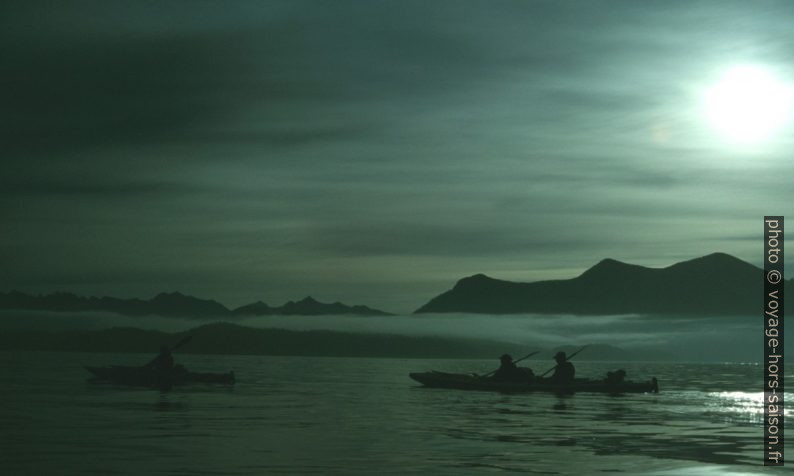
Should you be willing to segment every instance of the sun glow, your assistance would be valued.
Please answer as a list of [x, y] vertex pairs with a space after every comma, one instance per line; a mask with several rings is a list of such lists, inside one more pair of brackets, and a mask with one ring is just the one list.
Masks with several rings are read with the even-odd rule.
[[705, 111], [709, 122], [718, 133], [726, 140], [737, 143], [755, 144], [769, 140], [787, 124], [794, 101], [794, 89], [780, 80], [770, 71], [759, 66], [744, 65], [732, 68], [725, 72], [715, 84], [707, 90], [705, 97]]

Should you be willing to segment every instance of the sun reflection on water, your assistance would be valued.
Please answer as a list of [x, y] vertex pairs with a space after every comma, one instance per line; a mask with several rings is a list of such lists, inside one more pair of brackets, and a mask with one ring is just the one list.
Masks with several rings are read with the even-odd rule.
[[[723, 392], [708, 392], [705, 405], [709, 411], [718, 411], [751, 415], [763, 415], [764, 411], [763, 400], [764, 402], [764, 392], [721, 391]], [[791, 416], [791, 410], [784, 410], [784, 416]], [[789, 399], [789, 394], [784, 396]]]

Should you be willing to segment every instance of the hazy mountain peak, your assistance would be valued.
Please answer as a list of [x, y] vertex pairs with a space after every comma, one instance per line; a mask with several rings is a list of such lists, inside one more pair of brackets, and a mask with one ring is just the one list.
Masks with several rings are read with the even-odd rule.
[[716, 252], [707, 255], [689, 260], [676, 263], [668, 267], [668, 269], [685, 270], [698, 270], [706, 272], [715, 272], [719, 273], [728, 271], [752, 269], [757, 270], [758, 268], [747, 262], [726, 253], [720, 252]]
[[641, 266], [630, 264], [611, 258], [604, 258], [581, 274], [580, 277], [587, 278], [596, 278], [600, 279], [617, 275], [621, 275], [631, 270], [647, 269]]
[[602, 269], [606, 268], [606, 269], [618, 267], [632, 266], [624, 262], [611, 258], [604, 258], [595, 265], [589, 269]]
[[453, 287], [457, 289], [463, 287], [476, 286], [480, 286], [487, 283], [492, 282], [499, 281], [486, 275], [481, 273], [480, 273], [460, 279]]

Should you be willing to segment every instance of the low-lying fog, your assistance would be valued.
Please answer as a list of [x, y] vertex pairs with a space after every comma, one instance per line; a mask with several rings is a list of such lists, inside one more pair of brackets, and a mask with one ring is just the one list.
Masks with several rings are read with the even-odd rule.
[[[297, 330], [330, 330], [346, 332], [437, 336], [486, 339], [546, 348], [562, 345], [607, 344], [629, 350], [688, 359], [756, 361], [762, 353], [762, 321], [754, 317], [686, 317], [625, 315], [617, 316], [433, 314], [367, 317], [357, 316], [272, 316], [252, 317], [226, 320], [243, 326]], [[173, 332], [185, 330], [222, 319], [207, 320], [170, 318], [153, 316], [129, 317], [106, 313], [50, 313], [48, 312], [0, 312], [0, 329], [47, 330], [51, 331], [116, 327], [132, 327]]]

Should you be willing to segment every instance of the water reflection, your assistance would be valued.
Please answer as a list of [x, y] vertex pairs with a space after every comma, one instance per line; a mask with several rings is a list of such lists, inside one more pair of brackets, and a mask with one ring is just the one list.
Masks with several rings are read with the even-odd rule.
[[570, 404], [567, 398], [561, 397], [551, 406], [552, 410], [556, 412], [567, 412], [573, 409], [573, 405]]

